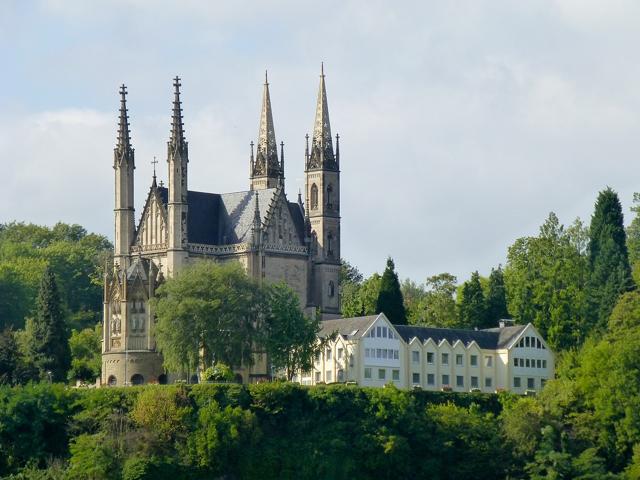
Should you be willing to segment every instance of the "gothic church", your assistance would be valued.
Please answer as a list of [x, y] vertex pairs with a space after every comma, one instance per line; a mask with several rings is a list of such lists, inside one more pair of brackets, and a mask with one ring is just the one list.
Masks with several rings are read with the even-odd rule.
[[[185, 138], [179, 77], [175, 78], [170, 137], [167, 150], [168, 186], [157, 185], [155, 171], [142, 213], [136, 225], [134, 207], [134, 150], [131, 143], [126, 102], [126, 86], [121, 87], [118, 137], [114, 153], [115, 191], [115, 235], [113, 268], [105, 275], [103, 328], [102, 385], [123, 385], [167, 382], [167, 376], [154, 341], [154, 315], [149, 303], [157, 287], [192, 262], [201, 259], [213, 259], [217, 261], [239, 261], [250, 276], [260, 281], [273, 282], [284, 281], [296, 291], [307, 313], [325, 318], [339, 318], [340, 224], [339, 135], [334, 148], [331, 134], [324, 73], [321, 72], [313, 135], [310, 146], [307, 134], [304, 158], [305, 201], [299, 192], [297, 202], [288, 201], [285, 189], [283, 142], [278, 153], [268, 83], [265, 78], [257, 144], [251, 143], [249, 190], [222, 194], [188, 190], [188, 143]], [[263, 359], [241, 373], [244, 382], [252, 382], [268, 376], [268, 359]]]

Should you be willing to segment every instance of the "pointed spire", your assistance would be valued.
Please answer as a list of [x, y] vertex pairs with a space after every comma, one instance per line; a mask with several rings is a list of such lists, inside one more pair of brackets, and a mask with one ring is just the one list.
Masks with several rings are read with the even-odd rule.
[[185, 143], [184, 134], [182, 110], [180, 96], [180, 78], [176, 76], [173, 83], [174, 89], [174, 98], [173, 105], [172, 122], [170, 142], [173, 146], [181, 146]]
[[330, 124], [323, 63], [321, 69], [320, 82], [317, 100], [316, 112], [311, 151], [310, 168], [335, 168], [335, 162], [333, 150]]
[[115, 150], [116, 152], [116, 159], [121, 162], [125, 158], [133, 164], [133, 149], [131, 145], [128, 112], [126, 101], [126, 95], [128, 94], [126, 85], [122, 84], [119, 90], [120, 96], [120, 104], [118, 130], [117, 142]]
[[279, 170], [276, 139], [271, 105], [267, 72], [265, 70], [265, 79], [259, 129], [258, 140], [256, 148], [256, 157], [255, 164], [256, 170], [255, 174], [259, 175], [276, 176]]
[[157, 186], [156, 179], [156, 164], [159, 162], [156, 160], [156, 156], [154, 156], [153, 159], [152, 163], [153, 167], [152, 187], [154, 190]]
[[336, 148], [335, 152], [336, 166], [339, 168], [340, 159], [339, 142], [340, 137], [338, 133], [336, 135]]
[[253, 224], [253, 228], [256, 229], [260, 228], [261, 224], [261, 220], [259, 204], [259, 194], [257, 191], [255, 197], [254, 219]]
[[280, 178], [282, 181], [284, 187], [285, 174], [284, 153], [284, 142], [281, 141], [280, 146], [281, 146], [280, 161]]
[[301, 190], [299, 187], [297, 202], [302, 212], [304, 212], [304, 204], [302, 199]]

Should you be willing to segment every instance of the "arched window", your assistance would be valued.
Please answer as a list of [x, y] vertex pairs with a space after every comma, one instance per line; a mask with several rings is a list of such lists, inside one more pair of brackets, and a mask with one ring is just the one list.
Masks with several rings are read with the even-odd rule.
[[116, 386], [117, 384], [117, 379], [114, 375], [110, 375], [108, 378], [107, 382], [108, 386]]
[[168, 379], [166, 374], [161, 374], [158, 378], [158, 383], [161, 385], [165, 385], [168, 383]]
[[326, 203], [328, 208], [332, 208], [333, 206], [333, 188], [331, 184], [329, 184], [327, 188], [327, 199]]
[[134, 374], [131, 378], [131, 384], [134, 385], [142, 385], [144, 382], [144, 378], [142, 375], [138, 374]]
[[329, 281], [329, 289], [328, 293], [329, 297], [333, 297], [335, 294], [335, 286], [333, 281]]
[[333, 236], [332, 232], [329, 232], [327, 239], [327, 253], [329, 256], [333, 255]]
[[311, 195], [310, 201], [311, 205], [311, 209], [317, 209], [318, 207], [318, 189], [315, 183], [311, 186], [311, 190], [310, 197]]

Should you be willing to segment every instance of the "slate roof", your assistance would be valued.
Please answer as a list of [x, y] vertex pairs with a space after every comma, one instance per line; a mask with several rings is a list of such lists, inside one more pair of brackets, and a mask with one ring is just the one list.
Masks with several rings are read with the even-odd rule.
[[[525, 329], [527, 325], [519, 325], [481, 330], [454, 329], [401, 325], [394, 325], [394, 328], [407, 344], [415, 337], [423, 343], [430, 338], [438, 344], [445, 339], [452, 345], [459, 340], [467, 347], [475, 341], [481, 349], [500, 349], [507, 348], [514, 339]], [[377, 319], [378, 315], [322, 321], [319, 336], [324, 337], [336, 331], [346, 339], [355, 339], [360, 338], [366, 329]]]
[[[188, 205], [187, 228], [189, 242], [210, 245], [222, 245], [240, 243], [248, 241], [254, 219], [256, 198], [257, 194], [261, 221], [265, 222], [268, 208], [276, 193], [276, 188], [255, 191], [245, 191], [220, 194], [192, 191], [188, 191], [187, 201]], [[304, 218], [298, 203], [288, 202], [288, 207], [301, 242], [304, 241]], [[168, 203], [168, 191], [166, 187], [157, 187], [165, 209]]]

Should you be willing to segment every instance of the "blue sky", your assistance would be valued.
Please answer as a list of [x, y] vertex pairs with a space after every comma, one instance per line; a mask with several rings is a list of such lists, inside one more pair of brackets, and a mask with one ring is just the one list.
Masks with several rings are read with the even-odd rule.
[[579, 217], [588, 222], [598, 191], [609, 185], [619, 192], [628, 218], [633, 192], [640, 189], [640, 52], [640, 2], [618, 0], [513, 1], [499, 0], [388, 2], [377, 1], [271, 2], [235, 2], [114, 0], [110, 1], [57, 0], [37, 1], [0, 0], [0, 55], [3, 65], [0, 81], [0, 151], [4, 173], [0, 190], [0, 222], [19, 220], [41, 223], [74, 222], [113, 237], [112, 149], [115, 142], [119, 83], [128, 84], [132, 137], [136, 151], [136, 194], [139, 212], [150, 185], [152, 156], [158, 156], [160, 177], [165, 177], [172, 76], [182, 76], [186, 135], [190, 144], [190, 189], [219, 192], [248, 189], [248, 143], [256, 138], [264, 70], [268, 68], [277, 141], [285, 141], [288, 195], [294, 199], [302, 182], [304, 135], [312, 129], [320, 63], [324, 60], [332, 129], [341, 135], [342, 199], [342, 255], [367, 274], [383, 269], [386, 255], [394, 256], [400, 275], [422, 282], [427, 276], [448, 270], [464, 281], [473, 269], [486, 275], [492, 266], [505, 262], [507, 249], [517, 237], [534, 234], [551, 210], [566, 224]]

